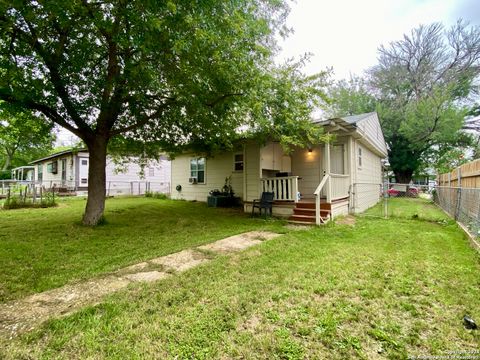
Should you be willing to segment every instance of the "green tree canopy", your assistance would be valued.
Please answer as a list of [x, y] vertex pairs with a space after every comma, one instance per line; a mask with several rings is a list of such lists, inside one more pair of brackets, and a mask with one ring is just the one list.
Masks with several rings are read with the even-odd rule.
[[[186, 144], [212, 149], [227, 146], [242, 126], [255, 127], [274, 124], [278, 119], [287, 130], [292, 119], [309, 133], [305, 115], [318, 96], [318, 78], [305, 78], [297, 73], [291, 77], [274, 68], [272, 58], [275, 48], [275, 32], [284, 30], [283, 23], [288, 10], [286, 4], [280, 0], [170, 1], [70, 1], [51, 0], [47, 1], [21, 1], [1, 2], [0, 10], [0, 99], [42, 113], [45, 118], [69, 130], [83, 140], [90, 152], [89, 175], [89, 194], [83, 223], [95, 225], [102, 216], [104, 208], [106, 151], [111, 138], [119, 145], [144, 143], [169, 151]], [[291, 93], [286, 94], [283, 79], [289, 79]]]
[[471, 26], [459, 20], [456, 25], [447, 30], [439, 23], [418, 27], [398, 41], [393, 42], [388, 46], [380, 46], [378, 64], [371, 69], [365, 78], [339, 82], [330, 92], [333, 102], [330, 111], [337, 115], [343, 115], [376, 110], [379, 114], [384, 135], [389, 148], [389, 163], [397, 181], [408, 183], [416, 171], [430, 165], [438, 164], [444, 167], [457, 153], [454, 149], [469, 144], [472, 139], [461, 131], [464, 126], [469, 104], [477, 90], [476, 81], [480, 72], [480, 26]]
[[33, 114], [29, 111], [20, 111], [0, 103], [0, 170], [6, 171], [15, 166], [27, 165], [30, 161], [48, 154], [52, 147], [55, 140], [55, 136], [52, 131], [53, 127], [53, 123], [47, 123]]

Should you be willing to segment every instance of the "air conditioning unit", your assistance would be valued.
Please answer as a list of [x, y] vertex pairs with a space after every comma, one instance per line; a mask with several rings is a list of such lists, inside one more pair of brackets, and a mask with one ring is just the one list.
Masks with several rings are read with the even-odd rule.
[[195, 177], [190, 177], [189, 179], [189, 183], [192, 184], [196, 184], [197, 182], [197, 178]]

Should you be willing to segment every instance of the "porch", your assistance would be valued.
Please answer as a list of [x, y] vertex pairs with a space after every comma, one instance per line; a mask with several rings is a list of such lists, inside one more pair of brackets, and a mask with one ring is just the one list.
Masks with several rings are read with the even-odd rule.
[[[262, 166], [259, 193], [266, 192], [274, 192], [273, 213], [278, 216], [287, 217], [291, 222], [321, 224], [340, 214], [347, 214], [349, 210], [349, 199], [351, 183], [350, 167], [351, 163], [351, 141], [349, 137], [338, 138], [334, 143], [321, 145], [307, 149], [298, 148], [290, 155], [282, 155], [282, 171], [276, 171]], [[265, 164], [265, 158], [269, 157], [265, 150], [271, 149], [271, 145], [261, 149], [261, 165]], [[251, 204], [246, 203], [245, 210], [249, 212]]]

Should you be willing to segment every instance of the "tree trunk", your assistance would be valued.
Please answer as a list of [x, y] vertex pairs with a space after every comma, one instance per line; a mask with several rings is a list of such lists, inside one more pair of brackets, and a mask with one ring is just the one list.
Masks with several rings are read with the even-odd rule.
[[6, 158], [4, 164], [2, 168], [2, 171], [7, 171], [10, 166], [11, 162], [11, 160], [8, 154], [7, 153]]
[[89, 226], [93, 226], [97, 225], [103, 216], [105, 205], [106, 177], [106, 165], [107, 147], [108, 139], [98, 135], [91, 143], [87, 143], [89, 154], [88, 187], [88, 197], [85, 212], [83, 218], [83, 224]]
[[391, 140], [389, 144], [389, 159], [390, 167], [394, 174], [397, 183], [408, 184], [412, 179], [413, 174], [417, 171], [421, 163], [422, 152], [414, 148], [414, 144], [411, 144], [409, 140], [402, 136], [397, 134]]
[[410, 170], [407, 170], [403, 171], [394, 171], [395, 178], [397, 183], [404, 184], [409, 184], [412, 179], [413, 173], [414, 172]]
[[12, 159], [15, 152], [15, 150], [11, 151], [7, 146], [5, 149], [5, 151], [6, 157], [5, 162], [3, 166], [2, 171], [6, 171], [10, 169], [9, 168], [11, 164]]

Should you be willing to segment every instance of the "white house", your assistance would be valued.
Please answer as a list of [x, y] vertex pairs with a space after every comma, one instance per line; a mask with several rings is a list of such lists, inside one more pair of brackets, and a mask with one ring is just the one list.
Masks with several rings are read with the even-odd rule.
[[[124, 194], [133, 194], [142, 193], [147, 190], [154, 191], [168, 192], [170, 188], [170, 161], [163, 157], [158, 161], [149, 161], [146, 167], [142, 170], [139, 164], [132, 159], [132, 161], [120, 165], [115, 164], [111, 157], [107, 157], [106, 176], [107, 195]], [[35, 182], [47, 187], [54, 187], [62, 188], [79, 193], [87, 192], [89, 183], [88, 179], [89, 155], [88, 150], [84, 149], [72, 149], [53, 154], [49, 156], [30, 162], [34, 168], [33, 178]]]
[[381, 196], [382, 172], [382, 160], [387, 157], [387, 148], [376, 112], [315, 122], [320, 126], [324, 126], [325, 132], [335, 135], [334, 142], [306, 148], [296, 148], [291, 154], [285, 154], [278, 142], [271, 142], [262, 145], [252, 141], [246, 142], [234, 151], [226, 152], [207, 158], [202, 154], [192, 153], [181, 155], [172, 160], [172, 198], [189, 200], [206, 201], [210, 190], [222, 188], [226, 177], [231, 176], [231, 183], [236, 196], [240, 197], [247, 212], [251, 210], [253, 200], [260, 198], [263, 191], [273, 191], [275, 200], [272, 212], [277, 215], [288, 217], [293, 221], [322, 223], [332, 216], [363, 211], [377, 203]]

